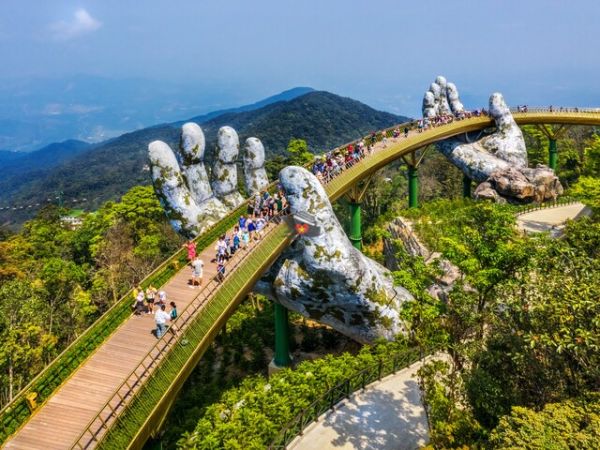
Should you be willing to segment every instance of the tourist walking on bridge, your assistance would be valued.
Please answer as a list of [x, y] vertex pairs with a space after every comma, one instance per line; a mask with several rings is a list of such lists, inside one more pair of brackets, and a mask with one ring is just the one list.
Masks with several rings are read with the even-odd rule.
[[170, 303], [171, 309], [169, 313], [171, 324], [169, 328], [169, 332], [170, 331], [175, 335], [177, 330], [176, 329], [173, 323], [178, 316], [178, 313], [177, 308], [175, 302], [171, 301]]
[[186, 244], [182, 245], [187, 249], [187, 257], [189, 262], [191, 263], [194, 259], [196, 256], [196, 245], [194, 241], [193, 240], [189, 240]]
[[204, 263], [197, 255], [192, 262], [192, 288], [195, 288], [196, 285], [200, 286], [202, 284], [203, 270]]
[[166, 307], [163, 303], [157, 310], [155, 314], [156, 332], [156, 337], [159, 338], [164, 335], [166, 331], [166, 327], [167, 321], [171, 320], [169, 314], [165, 311]]

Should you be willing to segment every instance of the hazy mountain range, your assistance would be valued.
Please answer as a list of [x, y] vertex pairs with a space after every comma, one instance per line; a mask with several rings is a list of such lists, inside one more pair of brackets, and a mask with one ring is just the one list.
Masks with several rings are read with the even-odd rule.
[[[78, 206], [93, 210], [106, 200], [116, 199], [134, 185], [150, 183], [150, 175], [147, 169], [147, 144], [153, 140], [160, 139], [168, 143], [174, 148], [178, 145], [181, 121], [141, 129], [97, 144], [88, 144], [75, 139], [51, 145], [34, 152], [19, 155], [12, 152], [0, 152], [0, 160], [4, 175], [0, 181], [0, 223], [15, 225], [34, 215], [35, 211], [61, 193], [66, 206]], [[256, 103], [232, 109], [217, 111], [188, 119], [201, 124], [207, 139], [207, 159], [210, 164], [218, 130], [223, 125], [233, 126], [240, 134], [240, 143], [252, 135], [263, 140], [268, 157], [284, 153], [290, 138], [304, 138], [313, 151], [329, 149], [372, 131], [404, 121], [405, 117], [375, 110], [355, 100], [308, 88], [295, 88]]]
[[159, 123], [172, 122], [183, 118], [225, 109], [232, 106], [250, 103], [252, 99], [245, 89], [224, 84], [217, 81], [208, 81], [204, 83], [172, 83], [142, 78], [116, 79], [87, 75], [78, 75], [58, 78], [25, 78], [0, 80], [0, 150], [19, 151], [33, 151], [52, 143], [72, 139], [93, 143], [100, 142], [137, 129], [141, 129]]

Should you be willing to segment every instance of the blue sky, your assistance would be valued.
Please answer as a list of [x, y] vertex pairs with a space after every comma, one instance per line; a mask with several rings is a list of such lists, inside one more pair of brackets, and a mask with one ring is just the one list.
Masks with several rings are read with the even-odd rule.
[[502, 91], [510, 104], [563, 104], [599, 106], [600, 36], [596, 26], [600, 11], [599, 0], [558, 1], [554, 0], [393, 1], [307, 0], [223, 1], [193, 0], [128, 2], [121, 0], [40, 1], [2, 0], [0, 7], [0, 53], [2, 78], [45, 77], [61, 78], [83, 73], [117, 79], [139, 77], [184, 85], [219, 86], [237, 94], [223, 104], [251, 102], [294, 86], [309, 86], [356, 98], [380, 109], [411, 115], [418, 115], [423, 92], [436, 75], [442, 74], [456, 83], [467, 106], [484, 106], [491, 91]]

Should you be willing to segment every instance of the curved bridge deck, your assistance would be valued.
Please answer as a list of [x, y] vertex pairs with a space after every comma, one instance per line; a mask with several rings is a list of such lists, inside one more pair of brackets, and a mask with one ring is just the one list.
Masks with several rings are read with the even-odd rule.
[[[202, 290], [192, 290], [186, 286], [191, 270], [185, 266], [163, 287], [169, 298], [177, 303], [181, 315], [175, 323], [180, 332], [157, 341], [150, 333], [154, 326], [151, 316], [129, 318], [83, 363], [4, 445], [10, 449], [54, 449], [108, 447], [113, 448], [140, 448], [149, 436], [153, 434], [164, 418], [183, 383], [216, 334], [257, 280], [291, 241], [285, 224], [271, 225], [266, 236], [247, 251], [238, 253], [228, 264], [229, 271], [223, 283], [206, 283], [216, 269], [208, 264], [205, 270], [205, 285]], [[380, 143], [375, 151], [328, 183], [325, 189], [332, 200], [337, 199], [359, 181], [396, 159], [436, 141], [491, 126], [493, 121], [485, 116], [457, 121], [420, 132], [411, 131], [408, 138], [389, 139], [385, 148]], [[515, 119], [519, 124], [546, 123], [561, 123], [587, 125], [600, 125], [600, 112], [561, 112], [533, 111], [529, 113], [515, 113]], [[212, 259], [214, 245], [209, 245], [202, 256], [206, 263]]]

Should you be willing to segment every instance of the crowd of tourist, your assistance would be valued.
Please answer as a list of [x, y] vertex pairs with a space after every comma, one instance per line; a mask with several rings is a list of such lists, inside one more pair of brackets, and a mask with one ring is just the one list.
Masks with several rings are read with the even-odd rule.
[[[139, 285], [133, 289], [132, 294], [134, 300], [133, 307], [134, 315], [139, 316], [146, 314], [154, 314], [157, 327], [156, 330], [156, 335], [158, 339], [165, 333], [167, 321], [174, 321], [178, 314], [176, 304], [172, 301], [169, 303], [170, 311], [166, 313], [167, 297], [167, 293], [163, 290], [158, 290], [151, 285], [145, 290]], [[171, 331], [175, 332], [174, 328], [171, 327]]]

